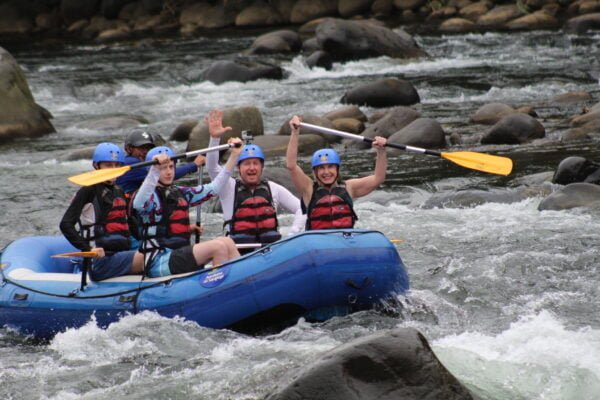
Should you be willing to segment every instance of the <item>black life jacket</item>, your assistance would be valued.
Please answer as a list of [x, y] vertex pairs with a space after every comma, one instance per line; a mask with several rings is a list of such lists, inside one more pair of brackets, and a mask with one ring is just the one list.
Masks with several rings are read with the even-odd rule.
[[141, 237], [144, 242], [151, 240], [154, 243], [148, 247], [143, 247], [142, 251], [147, 250], [152, 250], [158, 248], [165, 248], [176, 249], [190, 244], [190, 230], [189, 203], [179, 188], [175, 186], [163, 187], [157, 186], [155, 192], [159, 199], [162, 209], [162, 214], [161, 219], [155, 226], [155, 234], [151, 235], [149, 233], [150, 224], [143, 227]]
[[248, 188], [238, 179], [235, 186], [233, 212], [231, 220], [225, 222], [225, 225], [229, 224], [229, 234], [234, 241], [253, 242], [263, 243], [276, 241], [281, 237], [278, 232], [278, 222], [270, 188], [268, 182], [262, 180], [257, 187], [252, 191]]
[[303, 201], [301, 201], [302, 212], [307, 215], [306, 230], [353, 228], [358, 218], [353, 209], [353, 202], [344, 185], [335, 185], [329, 189], [316, 183], [313, 186], [313, 193], [307, 209]]
[[106, 185], [100, 184], [96, 186], [96, 192], [92, 204], [94, 211], [95, 222], [92, 224], [84, 224], [79, 220], [79, 229], [80, 233], [86, 240], [95, 242], [95, 246], [103, 248], [106, 252], [113, 252], [129, 250], [131, 246], [130, 233], [127, 217], [127, 204], [124, 193], [121, 188], [115, 185]]

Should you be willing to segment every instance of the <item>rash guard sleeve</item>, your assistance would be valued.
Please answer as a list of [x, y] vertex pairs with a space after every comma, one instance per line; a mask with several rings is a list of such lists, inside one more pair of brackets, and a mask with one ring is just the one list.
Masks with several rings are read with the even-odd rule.
[[77, 225], [80, 219], [81, 214], [86, 204], [92, 203], [95, 195], [95, 186], [81, 187], [75, 195], [60, 222], [59, 228], [67, 240], [75, 247], [82, 251], [87, 251], [91, 250], [90, 244], [82, 237], [77, 228]]

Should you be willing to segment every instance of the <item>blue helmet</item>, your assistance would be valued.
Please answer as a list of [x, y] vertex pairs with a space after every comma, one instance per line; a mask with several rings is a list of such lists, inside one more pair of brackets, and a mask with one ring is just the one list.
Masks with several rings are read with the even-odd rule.
[[340, 157], [336, 151], [332, 149], [320, 149], [313, 154], [311, 164], [313, 169], [318, 166], [328, 164], [334, 164], [339, 167], [341, 163]]
[[155, 147], [148, 151], [146, 155], [146, 161], [151, 161], [155, 155], [161, 154], [165, 154], [170, 157], [172, 157], [176, 156], [175, 152], [170, 148], [166, 146], [157, 146], [159, 147]]
[[264, 164], [265, 157], [263, 151], [259, 146], [252, 144], [245, 144], [238, 160], [238, 165], [244, 160], [254, 158], [259, 158]]
[[125, 160], [124, 152], [114, 143], [105, 142], [97, 145], [95, 149], [92, 158], [93, 165], [102, 162], [116, 162], [124, 164]]

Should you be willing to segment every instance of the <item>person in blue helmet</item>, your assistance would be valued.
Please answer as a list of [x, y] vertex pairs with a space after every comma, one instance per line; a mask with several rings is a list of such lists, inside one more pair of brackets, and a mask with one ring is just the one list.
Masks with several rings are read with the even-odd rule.
[[145, 255], [146, 274], [151, 277], [155, 277], [190, 272], [202, 269], [207, 262], [212, 261], [213, 265], [221, 264], [240, 255], [234, 243], [230, 238], [222, 237], [190, 246], [190, 231], [189, 208], [197, 205], [221, 193], [235, 166], [241, 151], [241, 139], [234, 138], [229, 141], [239, 146], [232, 148], [230, 157], [222, 171], [211, 183], [194, 187], [177, 186], [173, 184], [175, 173], [175, 161], [169, 158], [176, 156], [172, 149], [163, 146], [152, 148], [145, 157], [147, 161], [155, 159], [158, 163], [151, 166], [143, 183], [132, 199], [132, 205], [143, 227], [140, 250]]
[[[237, 243], [260, 243], [265, 244], [275, 242], [281, 238], [278, 227], [277, 211], [285, 210], [295, 215], [289, 234], [299, 233], [303, 228], [304, 222], [299, 199], [292, 194], [288, 189], [274, 182], [263, 179], [263, 174], [265, 158], [264, 153], [260, 147], [254, 144], [246, 144], [238, 160], [239, 179], [229, 178], [220, 196], [227, 234]], [[210, 134], [209, 146], [219, 145], [222, 135], [233, 128], [222, 126], [222, 110], [211, 110], [205, 118]], [[207, 154], [207, 165], [209, 174], [212, 180], [220, 173], [221, 168], [218, 162], [219, 155], [215, 152]]]
[[290, 172], [293, 183], [301, 194], [302, 211], [307, 215], [305, 230], [326, 229], [353, 228], [357, 218], [353, 208], [353, 200], [370, 193], [385, 181], [387, 166], [387, 157], [385, 147], [387, 139], [376, 135], [372, 144], [377, 154], [374, 174], [365, 177], [350, 179], [342, 183], [340, 179], [340, 169], [341, 161], [337, 152], [332, 149], [322, 149], [315, 152], [312, 157], [311, 164], [314, 180], [307, 176], [297, 164], [297, 158], [299, 135], [299, 125], [301, 121], [298, 116], [294, 116], [290, 121], [291, 134], [286, 156], [286, 166]]
[[[68, 241], [75, 247], [81, 251], [92, 251], [98, 254], [93, 260], [89, 273], [92, 280], [98, 281], [121, 275], [142, 273], [143, 256], [131, 249], [131, 236], [126, 213], [126, 202], [123, 190], [117, 185], [115, 179], [90, 186], [82, 187], [76, 193], [60, 222], [60, 230]], [[114, 168], [124, 166], [124, 152], [114, 143], [101, 143], [95, 149], [92, 159], [93, 167], [97, 169]]]
[[[146, 130], [140, 129], [135, 129], [127, 135], [124, 144], [124, 148], [126, 153], [124, 165], [132, 165], [144, 161], [148, 152], [155, 147], [155, 140], [152, 134]], [[142, 168], [133, 168], [118, 178], [116, 182], [123, 189], [127, 196], [131, 195], [140, 187], [146, 176], [146, 171]], [[176, 168], [175, 175], [176, 180], [188, 174], [196, 172], [199, 166], [203, 165], [205, 158], [201, 155], [195, 158], [194, 162], [180, 165]]]

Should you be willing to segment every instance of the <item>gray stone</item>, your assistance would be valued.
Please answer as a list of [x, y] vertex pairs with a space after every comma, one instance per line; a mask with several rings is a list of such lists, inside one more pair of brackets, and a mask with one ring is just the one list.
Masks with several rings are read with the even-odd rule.
[[420, 102], [419, 94], [411, 83], [402, 79], [392, 78], [386, 78], [374, 82], [361, 85], [354, 88], [346, 92], [340, 101], [344, 104], [355, 104], [360, 106], [364, 105], [372, 107], [391, 107], [401, 105], [412, 105]]
[[52, 117], [48, 111], [36, 103], [30, 90], [24, 75], [20, 67], [10, 53], [0, 47], [0, 142], [4, 142], [15, 138], [24, 137], [38, 137], [56, 131], [50, 121]]
[[426, 400], [443, 399], [447, 400], [472, 399], [471, 395], [463, 385], [444, 368], [431, 349], [425, 337], [414, 328], [403, 328], [389, 331], [383, 331], [349, 342], [330, 351], [319, 360], [303, 369], [293, 382], [268, 396], [266, 400], [301, 400], [312, 399], [335, 400], [359, 400], [366, 399], [389, 400]]
[[571, 183], [551, 194], [540, 202], [538, 206], [538, 210], [552, 210], [556, 211], [580, 207], [596, 207], [600, 206], [600, 186], [588, 183]]
[[481, 139], [481, 144], [520, 144], [528, 142], [534, 139], [545, 137], [545, 129], [541, 123], [531, 116], [520, 113], [516, 113], [504, 117], [493, 126]]

